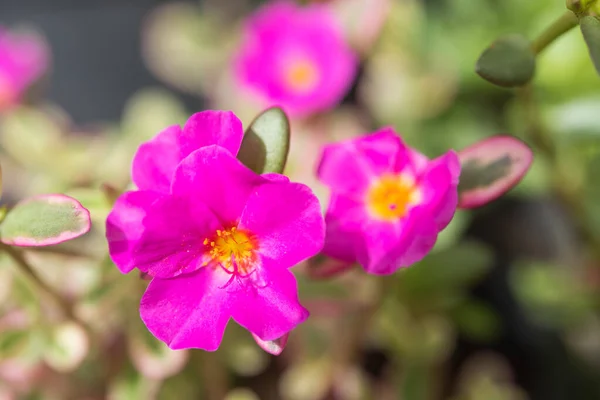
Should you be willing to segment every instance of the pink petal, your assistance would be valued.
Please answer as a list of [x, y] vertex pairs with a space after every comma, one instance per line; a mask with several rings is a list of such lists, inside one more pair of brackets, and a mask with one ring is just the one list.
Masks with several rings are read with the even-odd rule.
[[150, 283], [141, 300], [140, 309], [141, 318], [152, 334], [165, 343], [172, 349], [200, 348], [209, 351], [215, 351], [220, 345], [226, 325], [231, 315], [231, 303], [219, 288], [222, 283], [210, 269], [202, 268], [195, 273], [171, 279], [153, 279]]
[[366, 136], [347, 140], [338, 143], [325, 146], [317, 172], [319, 180], [330, 187], [333, 192], [350, 196], [356, 199], [363, 197], [373, 179], [387, 172], [392, 172], [394, 167], [397, 162], [397, 158], [404, 146], [400, 138], [390, 129], [385, 129]]
[[[260, 9], [247, 20], [244, 32], [244, 39], [235, 58], [235, 70], [238, 82], [262, 100], [265, 106], [279, 105], [291, 116], [300, 117], [332, 107], [339, 102], [350, 87], [356, 74], [359, 60], [355, 53], [344, 40], [343, 33], [330, 9], [319, 5], [300, 7], [291, 3], [271, 2]], [[314, 65], [317, 75], [315, 85], [302, 91], [290, 85], [285, 77], [287, 68], [299, 60], [308, 60]]]
[[140, 270], [158, 278], [170, 278], [199, 269], [208, 260], [205, 251], [204, 240], [211, 237], [217, 229], [223, 228], [207, 206], [195, 199], [172, 196], [164, 196], [151, 206], [143, 220], [143, 232], [131, 252], [131, 263]]
[[285, 175], [276, 173], [265, 173], [260, 176], [272, 182], [290, 182], [290, 178]]
[[183, 135], [180, 141], [182, 149], [181, 154], [181, 160], [194, 151], [205, 146], [218, 145], [226, 149], [234, 155], [238, 153], [244, 133], [241, 121], [230, 111], [214, 111], [210, 110], [193, 114], [186, 123], [183, 129]]
[[416, 207], [411, 210], [408, 216], [398, 223], [390, 223], [374, 221], [369, 222], [364, 228], [364, 243], [357, 247], [357, 257], [359, 262], [369, 273], [382, 275], [391, 274], [399, 268], [409, 266], [422, 259], [433, 247], [437, 239], [438, 231], [433, 219], [423, 207]]
[[422, 190], [422, 204], [429, 208], [434, 217], [439, 230], [444, 229], [452, 219], [454, 215], [458, 201], [458, 192], [457, 188], [460, 171], [460, 163], [457, 155], [453, 150], [430, 162], [419, 181], [419, 185]]
[[362, 244], [363, 228], [369, 218], [366, 214], [364, 204], [345, 197], [332, 194], [325, 219], [326, 223], [326, 237], [323, 252], [327, 256], [350, 263], [356, 261], [356, 247]]
[[279, 355], [284, 349], [288, 340], [289, 332], [281, 337], [274, 340], [266, 341], [261, 340], [257, 335], [253, 334], [252, 335], [257, 344], [265, 351], [273, 355]]
[[267, 180], [256, 174], [246, 167], [226, 150], [218, 146], [208, 146], [194, 152], [184, 159], [177, 168], [172, 186], [172, 193], [183, 195], [199, 203], [205, 203], [224, 225], [232, 224], [238, 221], [245, 207], [249, 197], [256, 187]]
[[11, 32], [1, 29], [0, 32], [0, 76], [9, 81], [19, 91], [23, 90], [37, 79], [41, 77], [47, 69], [50, 62], [51, 55], [48, 46], [43, 37], [34, 32]]
[[239, 149], [243, 134], [242, 123], [231, 111], [204, 111], [191, 115], [182, 131], [179, 126], [172, 126], [159, 133], [156, 137], [140, 146], [134, 158], [132, 170], [133, 182], [141, 189], [157, 190], [168, 194], [175, 170], [180, 161], [199, 148], [212, 145], [220, 145], [235, 155]]
[[152, 190], [159, 191], [163, 193], [169, 193], [172, 177], [176, 167], [181, 160], [179, 141], [181, 134], [181, 130], [179, 126], [171, 126], [159, 133], [156, 137], [140, 146], [134, 157], [132, 165], [132, 179], [136, 186], [141, 190]]
[[108, 242], [110, 257], [117, 267], [122, 273], [127, 273], [135, 268], [132, 258], [132, 250], [134, 246], [139, 240], [144, 230], [143, 220], [152, 204], [162, 197], [161, 193], [150, 191], [133, 191], [122, 194], [116, 201], [112, 210], [107, 217], [106, 226], [106, 235]]
[[309, 312], [299, 303], [296, 280], [294, 276], [288, 269], [281, 268], [272, 261], [264, 259], [263, 264], [257, 272], [262, 285], [240, 285], [240, 290], [230, 295], [235, 304], [232, 314], [234, 320], [264, 341], [274, 340], [291, 331], [308, 317]]
[[249, 198], [240, 220], [240, 228], [246, 229], [255, 234], [259, 241], [259, 251], [264, 256], [277, 261], [278, 266], [282, 268], [291, 267], [304, 260], [314, 255], [322, 249], [325, 235], [325, 226], [318, 199], [306, 185], [296, 183], [281, 182], [264, 184], [255, 189]]
[[392, 129], [392, 128], [386, 127], [356, 140], [361, 156], [369, 161], [370, 168], [373, 174], [377, 176], [393, 171], [402, 162], [406, 164], [408, 160], [406, 152], [407, 148], [399, 135]]

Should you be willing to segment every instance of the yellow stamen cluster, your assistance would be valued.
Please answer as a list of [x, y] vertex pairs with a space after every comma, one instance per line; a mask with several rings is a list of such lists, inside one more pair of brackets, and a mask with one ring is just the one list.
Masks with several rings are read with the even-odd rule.
[[287, 83], [293, 90], [300, 91], [307, 91], [312, 89], [317, 83], [319, 77], [318, 70], [314, 62], [307, 60], [301, 60], [290, 65], [287, 69], [285, 75], [285, 79]]
[[[236, 227], [232, 227], [224, 230], [217, 230], [215, 234], [211, 239], [207, 238], [202, 242], [207, 248], [208, 257], [215, 262], [231, 273], [245, 274], [250, 273], [256, 257], [255, 252], [257, 245], [256, 241], [252, 234], [238, 229]], [[208, 260], [205, 265], [210, 263]]]
[[414, 205], [420, 201], [421, 197], [421, 193], [411, 178], [403, 175], [390, 175], [381, 176], [371, 187], [367, 193], [366, 204], [371, 214], [376, 218], [388, 221], [395, 221], [403, 217], [406, 213], [411, 205]]

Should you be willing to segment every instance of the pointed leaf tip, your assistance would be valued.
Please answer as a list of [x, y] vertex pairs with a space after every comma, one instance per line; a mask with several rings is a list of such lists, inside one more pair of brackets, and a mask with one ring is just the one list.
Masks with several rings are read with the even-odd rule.
[[600, 21], [597, 17], [591, 16], [586, 16], [580, 19], [580, 28], [588, 49], [590, 57], [598, 74], [600, 75]]
[[506, 87], [515, 87], [524, 85], [530, 81], [534, 75], [536, 62], [534, 53], [531, 48], [530, 42], [526, 38], [519, 35], [509, 35], [498, 39], [487, 48], [481, 55], [476, 64], [476, 73], [486, 80], [499, 86]]
[[530, 167], [533, 159], [533, 154], [530, 148], [520, 140], [510, 136], [495, 136], [476, 143], [458, 152], [461, 163], [461, 171], [459, 187], [459, 208], [472, 208], [484, 205], [499, 197], [517, 184], [523, 177]]
[[285, 347], [288, 341], [289, 333], [288, 333], [277, 339], [270, 341], [264, 341], [254, 334], [252, 335], [257, 344], [266, 352], [276, 356], [281, 354]]
[[0, 226], [0, 241], [5, 244], [25, 247], [54, 245], [80, 236], [88, 232], [91, 226], [91, 221], [89, 211], [73, 198], [60, 194], [47, 194], [32, 197], [17, 203], [8, 213]]
[[272, 107], [261, 113], [250, 125], [246, 131], [237, 157], [241, 162], [254, 171], [259, 174], [266, 173], [282, 173], [285, 167], [289, 150], [290, 136], [290, 127], [288, 118], [282, 109], [278, 107]]

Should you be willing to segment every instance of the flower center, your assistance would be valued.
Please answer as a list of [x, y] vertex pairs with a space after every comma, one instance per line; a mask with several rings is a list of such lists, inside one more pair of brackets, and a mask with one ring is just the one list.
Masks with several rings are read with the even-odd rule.
[[[231, 275], [240, 276], [246, 276], [253, 272], [253, 266], [256, 260], [257, 241], [251, 233], [242, 230], [238, 230], [235, 226], [228, 229], [222, 230], [217, 230], [212, 238], [207, 238], [202, 242], [206, 247], [207, 255], [226, 272]], [[209, 263], [205, 261], [205, 266]]]
[[313, 61], [305, 59], [294, 62], [289, 66], [287, 68], [285, 72], [285, 81], [289, 87], [296, 91], [305, 92], [314, 88], [318, 80], [318, 69]]
[[413, 179], [404, 175], [385, 175], [380, 178], [372, 185], [367, 194], [367, 205], [371, 214], [377, 218], [389, 221], [394, 221], [403, 217], [411, 206], [419, 202], [421, 195], [419, 190], [416, 186]]

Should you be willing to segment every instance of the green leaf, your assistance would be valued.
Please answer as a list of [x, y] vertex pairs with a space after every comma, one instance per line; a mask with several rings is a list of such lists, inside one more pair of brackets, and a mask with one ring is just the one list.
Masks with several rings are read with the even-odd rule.
[[515, 87], [524, 85], [530, 81], [534, 76], [536, 63], [535, 55], [530, 46], [530, 42], [526, 38], [519, 35], [509, 35], [498, 39], [487, 48], [482, 54], [478, 60], [476, 66], [476, 73], [486, 80], [499, 86], [506, 87]]
[[47, 194], [29, 198], [20, 202], [9, 212], [0, 226], [0, 241], [5, 244], [17, 246], [44, 246], [57, 244], [80, 236], [89, 231], [91, 223], [89, 211], [82, 206], [78, 201], [68, 196], [57, 194]]
[[589, 51], [590, 56], [597, 72], [600, 74], [600, 21], [597, 17], [591, 16], [586, 16], [580, 19], [580, 28]]
[[453, 313], [454, 321], [458, 328], [471, 340], [479, 342], [489, 342], [496, 338], [501, 332], [501, 321], [492, 308], [486, 303], [475, 300], [467, 300], [455, 309]]
[[4, 330], [0, 336], [0, 359], [7, 359], [13, 357], [20, 357], [27, 347], [27, 342], [29, 338], [29, 332], [25, 330]]
[[459, 208], [472, 208], [484, 205], [499, 197], [518, 184], [529, 169], [533, 160], [533, 153], [527, 145], [518, 139], [510, 136], [498, 135], [480, 141], [458, 152], [461, 165], [459, 188]]
[[250, 125], [246, 131], [238, 155], [238, 159], [249, 168], [259, 174], [266, 173], [282, 173], [286, 163], [289, 150], [290, 140], [290, 127], [288, 118], [281, 108], [277, 107], [273, 107], [266, 110], [257, 117]]
[[594, 293], [577, 274], [561, 265], [556, 265], [539, 262], [523, 261], [514, 266], [509, 276], [509, 283], [515, 296], [534, 320], [542, 323], [559, 327], [572, 326], [583, 321], [593, 312], [595, 301]]

